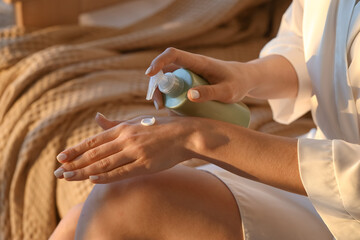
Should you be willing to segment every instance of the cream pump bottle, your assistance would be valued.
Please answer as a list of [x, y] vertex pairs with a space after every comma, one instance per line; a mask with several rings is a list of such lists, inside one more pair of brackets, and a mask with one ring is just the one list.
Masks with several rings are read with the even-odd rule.
[[164, 105], [172, 111], [180, 115], [208, 118], [227, 122], [245, 127], [248, 127], [250, 120], [250, 112], [244, 103], [234, 104], [227, 104], [216, 101], [209, 101], [198, 103], [190, 101], [187, 97], [187, 93], [190, 88], [200, 85], [208, 85], [208, 82], [206, 81], [198, 75], [188, 70], [182, 68], [170, 73], [164, 73], [160, 71], [155, 75], [150, 78], [149, 86], [146, 99], [151, 101], [155, 90], [158, 87], [163, 94]]

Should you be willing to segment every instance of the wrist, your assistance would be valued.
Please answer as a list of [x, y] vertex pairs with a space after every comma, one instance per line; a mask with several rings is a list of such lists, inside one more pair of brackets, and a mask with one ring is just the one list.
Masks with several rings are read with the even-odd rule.
[[250, 77], [254, 84], [255, 85], [252, 90], [248, 92], [248, 96], [263, 99], [285, 98], [289, 98], [296, 97], [298, 88], [298, 84], [297, 75], [293, 67], [289, 61], [285, 57], [278, 55], [270, 55], [263, 58], [256, 59], [251, 61], [247, 63], [249, 67]]
[[259, 72], [260, 70], [258, 64], [254, 61], [250, 61], [252, 62], [247, 62], [245, 63], [241, 62], [237, 62], [235, 63], [236, 71], [240, 77], [241, 79], [241, 86], [245, 92], [247, 96], [249, 92], [250, 92], [257, 88], [261, 83], [261, 78]]
[[216, 152], [225, 147], [229, 144], [230, 138], [228, 135], [229, 130], [227, 126], [232, 126], [234, 125], [223, 122], [210, 119], [202, 118], [194, 118], [190, 121], [193, 126], [193, 129], [187, 140], [186, 145], [187, 150], [191, 151], [194, 158], [200, 158], [205, 160], [211, 158], [218, 157]]
[[264, 80], [266, 80], [266, 75], [264, 72], [264, 67], [262, 61], [264, 60], [260, 59], [256, 59], [245, 63], [244, 63], [247, 70], [247, 78], [250, 83], [250, 87], [248, 92], [248, 96], [253, 97], [260, 97], [258, 96], [254, 96], [253, 93], [264, 87], [265, 83]]

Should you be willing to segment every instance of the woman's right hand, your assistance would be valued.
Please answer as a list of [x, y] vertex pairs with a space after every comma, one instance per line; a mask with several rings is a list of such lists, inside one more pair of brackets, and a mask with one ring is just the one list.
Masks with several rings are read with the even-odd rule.
[[[201, 55], [191, 53], [173, 48], [167, 48], [164, 52], [157, 56], [152, 62], [145, 74], [151, 77], [161, 70], [165, 72], [174, 70], [178, 68], [185, 68], [201, 76], [208, 81], [210, 85], [197, 86], [189, 90], [187, 95], [190, 100], [194, 102], [202, 102], [210, 100], [215, 100], [226, 103], [233, 103], [238, 102], [244, 98], [248, 92], [252, 90], [255, 86], [248, 74], [246, 63], [235, 62], [231, 61], [224, 61]], [[163, 108], [163, 101], [160, 91], [157, 89], [154, 95], [153, 99], [155, 103], [159, 108]]]

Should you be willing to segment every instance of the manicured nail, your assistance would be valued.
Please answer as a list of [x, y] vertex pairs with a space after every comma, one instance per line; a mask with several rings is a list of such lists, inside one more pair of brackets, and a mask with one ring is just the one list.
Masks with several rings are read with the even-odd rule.
[[192, 99], [197, 99], [201, 96], [200, 95], [199, 91], [195, 90], [188, 90], [190, 91], [190, 95]]
[[91, 175], [93, 176], [89, 176], [89, 179], [92, 181], [98, 180], [99, 178], [99, 176], [97, 176]]
[[67, 156], [66, 154], [62, 153], [61, 153], [56, 157], [57, 159], [57, 160], [61, 162], [62, 161], [66, 160]]
[[71, 171], [67, 171], [69, 172], [64, 172], [63, 174], [64, 178], [70, 178], [74, 176], [75, 174], [75, 172]]
[[59, 169], [58, 167], [58, 169], [54, 171], [54, 175], [58, 178], [62, 176], [63, 176], [63, 174], [65, 170], [64, 169], [60, 167]]
[[147, 75], [151, 72], [152, 68], [152, 66], [151, 66], [146, 70], [145, 75]]
[[102, 113], [98, 112], [97, 111], [96, 117], [99, 117], [106, 118]]
[[153, 102], [156, 109], [157, 110], [159, 110], [159, 106], [156, 100], [153, 101]]

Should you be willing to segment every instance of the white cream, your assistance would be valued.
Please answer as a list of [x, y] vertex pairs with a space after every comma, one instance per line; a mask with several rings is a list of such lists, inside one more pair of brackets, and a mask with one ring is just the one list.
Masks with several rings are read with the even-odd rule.
[[155, 117], [151, 117], [153, 118], [145, 118], [141, 120], [141, 125], [146, 126], [150, 126], [154, 124], [156, 120], [155, 121]]

